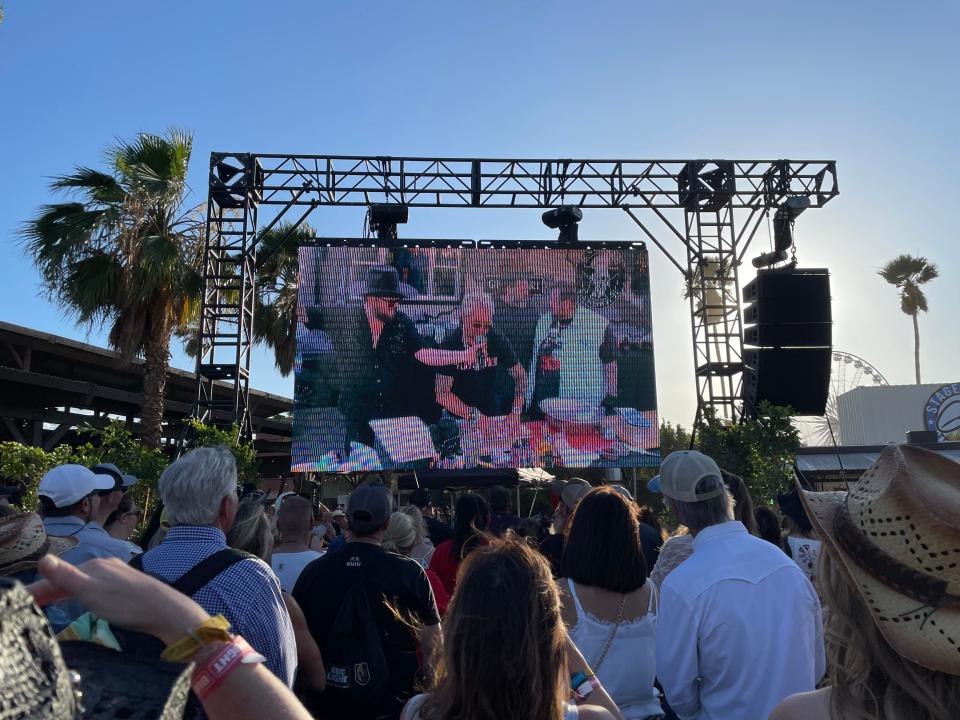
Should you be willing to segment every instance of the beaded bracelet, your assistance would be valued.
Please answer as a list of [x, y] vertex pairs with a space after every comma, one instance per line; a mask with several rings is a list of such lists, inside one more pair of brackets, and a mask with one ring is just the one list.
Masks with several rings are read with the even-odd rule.
[[229, 643], [234, 637], [229, 633], [230, 623], [223, 615], [217, 615], [208, 618], [196, 628], [186, 634], [166, 648], [161, 655], [162, 659], [171, 662], [187, 662], [205, 645], [221, 642]]
[[228, 643], [224, 644], [222, 648], [194, 671], [191, 686], [194, 692], [201, 701], [208, 696], [224, 681], [227, 676], [241, 664], [252, 664], [265, 662], [266, 658], [258, 653], [240, 636], [236, 636]]

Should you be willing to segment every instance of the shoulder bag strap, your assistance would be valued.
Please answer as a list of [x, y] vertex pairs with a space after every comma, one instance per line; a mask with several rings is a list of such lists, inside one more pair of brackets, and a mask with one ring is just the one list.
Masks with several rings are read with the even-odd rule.
[[229, 567], [240, 561], [254, 556], [248, 553], [231, 548], [224, 548], [201, 561], [177, 580], [170, 584], [173, 588], [190, 597]]
[[622, 594], [620, 603], [615, 623], [607, 639], [601, 654], [597, 661], [591, 668], [594, 673], [598, 673], [600, 667], [607, 654], [622, 621], [626, 598], [626, 594]]

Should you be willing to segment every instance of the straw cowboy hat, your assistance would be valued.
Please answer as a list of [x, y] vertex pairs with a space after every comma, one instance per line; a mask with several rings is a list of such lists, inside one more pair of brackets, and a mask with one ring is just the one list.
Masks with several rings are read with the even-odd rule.
[[928, 669], [960, 676], [960, 465], [934, 452], [908, 445], [887, 445], [876, 462], [848, 492], [801, 492], [801, 497], [816, 531], [846, 570], [888, 643], [900, 655]]
[[42, 519], [35, 513], [24, 512], [0, 517], [0, 575], [11, 575], [35, 568], [40, 558], [49, 553], [59, 555], [78, 544], [78, 539], [71, 537], [63, 537], [47, 536]]

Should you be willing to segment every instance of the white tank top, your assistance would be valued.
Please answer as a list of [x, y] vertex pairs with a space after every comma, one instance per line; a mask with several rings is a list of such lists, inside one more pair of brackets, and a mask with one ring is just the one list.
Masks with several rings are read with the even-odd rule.
[[[597, 674], [604, 688], [620, 709], [626, 720], [636, 720], [663, 715], [658, 693], [654, 686], [655, 674], [655, 645], [657, 590], [656, 585], [650, 581], [650, 600], [646, 614], [633, 620], [621, 622]], [[584, 611], [577, 594], [574, 582], [568, 578], [567, 582], [577, 615], [577, 623], [569, 631], [569, 636], [591, 667], [599, 660], [614, 625]]]

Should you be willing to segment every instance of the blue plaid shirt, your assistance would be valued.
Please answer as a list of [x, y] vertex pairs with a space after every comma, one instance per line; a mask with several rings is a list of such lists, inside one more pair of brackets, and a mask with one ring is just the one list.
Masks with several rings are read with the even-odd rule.
[[[233, 632], [242, 636], [253, 648], [266, 657], [266, 666], [288, 685], [292, 686], [297, 663], [297, 654], [293, 628], [281, 594], [279, 582], [268, 564], [257, 558], [249, 558], [233, 564], [195, 593], [192, 598], [211, 615], [223, 614], [231, 624]], [[180, 525], [171, 528], [160, 545], [143, 554], [143, 570], [173, 583], [205, 558], [227, 547], [225, 534], [214, 527]]]

